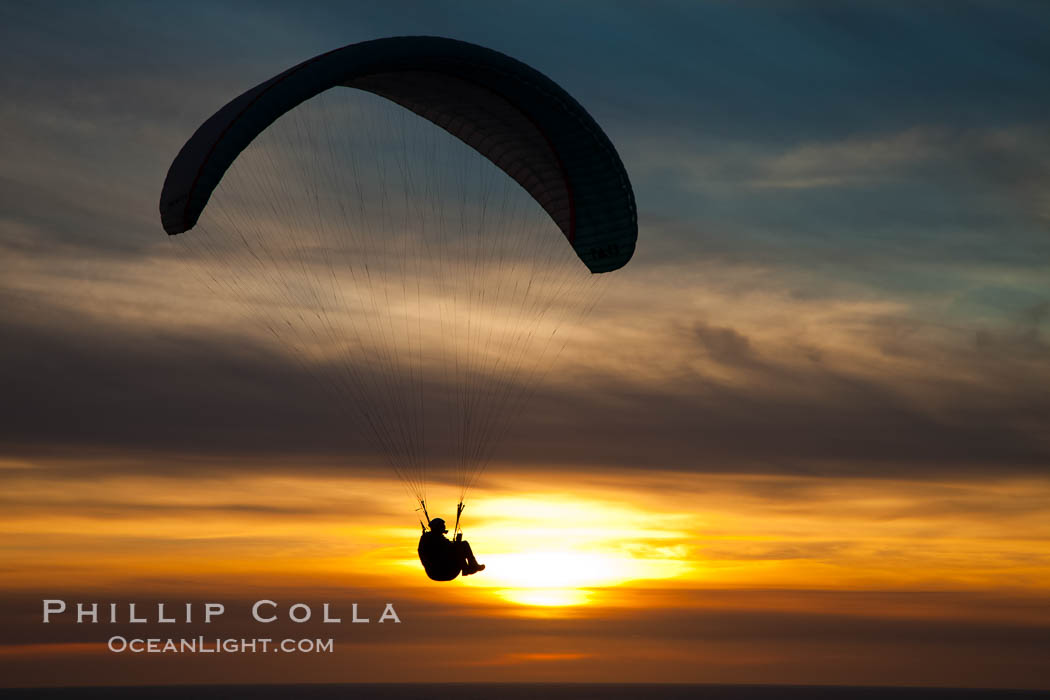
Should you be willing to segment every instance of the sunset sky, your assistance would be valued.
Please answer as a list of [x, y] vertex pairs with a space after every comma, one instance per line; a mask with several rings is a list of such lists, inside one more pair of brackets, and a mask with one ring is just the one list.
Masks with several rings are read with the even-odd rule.
[[[1050, 7], [1041, 2], [924, 4], [865, 2], [533, 2], [314, 3], [294, 10], [284, 3], [38, 3], [0, 8], [0, 485], [0, 686], [246, 682], [465, 681], [695, 682], [1050, 687], [1050, 95]], [[606, 281], [601, 302], [577, 328], [472, 490], [464, 528], [487, 571], [446, 584], [428, 582], [416, 559], [416, 506], [375, 449], [321, 394], [298, 358], [232, 317], [189, 277], [160, 225], [156, 204], [170, 161], [201, 122], [231, 98], [303, 59], [339, 46], [378, 37], [417, 34], [455, 37], [510, 54], [551, 77], [586, 106], [620, 152], [638, 202], [639, 244], [633, 261]], [[334, 637], [332, 655], [129, 655], [106, 651], [111, 635]], [[221, 624], [41, 624], [41, 600], [225, 605]], [[247, 610], [260, 599], [333, 606], [347, 622], [354, 602], [373, 623], [252, 623]], [[451, 516], [458, 493], [439, 478], [431, 488], [432, 515]], [[386, 602], [395, 604], [401, 624], [375, 623]]]

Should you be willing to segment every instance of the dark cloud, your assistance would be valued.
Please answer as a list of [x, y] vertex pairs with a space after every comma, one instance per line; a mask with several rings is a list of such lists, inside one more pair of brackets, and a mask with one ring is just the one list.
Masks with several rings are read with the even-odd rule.
[[[1028, 384], [1024, 363], [1012, 371], [998, 359], [984, 371], [998, 370], [1008, 386], [982, 386], [931, 377], [918, 387], [903, 377], [845, 373], [824, 363], [776, 361], [775, 355], [760, 361], [752, 344], [739, 331], [700, 322], [680, 342], [693, 343], [718, 363], [748, 372], [744, 384], [723, 383], [701, 366], [684, 366], [664, 381], [634, 382], [628, 368], [620, 377], [593, 375], [571, 384], [541, 385], [496, 457], [534, 468], [571, 463], [583, 468], [666, 468], [699, 471], [859, 475], [912, 475], [958, 473], [1046, 473], [1050, 452], [1039, 425], [1050, 415], [1050, 403], [1039, 384]], [[9, 401], [3, 403], [0, 434], [10, 453], [104, 451], [241, 456], [308, 455], [344, 463], [383, 464], [382, 456], [361, 428], [361, 418], [321, 388], [338, 381], [339, 367], [321, 367], [310, 373], [284, 355], [239, 336], [194, 335], [183, 329], [136, 329], [52, 311], [39, 322], [9, 320], [0, 325], [0, 382]], [[244, 461], [245, 469], [282, 469], [279, 459]], [[981, 370], [985, 353], [952, 358]], [[193, 469], [192, 465], [160, 458], [158, 469]], [[430, 377], [428, 392], [445, 393], [441, 377]], [[342, 395], [352, 401], [382, 401], [355, 393]], [[111, 469], [128, 468], [114, 458]]]
[[693, 333], [699, 345], [705, 353], [717, 362], [731, 365], [750, 364], [755, 359], [747, 336], [729, 327], [723, 327], [713, 326], [700, 321], [693, 324]]

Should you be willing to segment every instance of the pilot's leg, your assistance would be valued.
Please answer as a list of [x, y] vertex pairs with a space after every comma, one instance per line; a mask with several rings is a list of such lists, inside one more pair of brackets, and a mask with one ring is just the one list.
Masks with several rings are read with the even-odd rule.
[[467, 541], [456, 541], [457, 551], [464, 561], [462, 572], [465, 575], [471, 575], [486, 568], [478, 563]]
[[477, 567], [478, 563], [468, 542], [466, 541], [459, 541], [458, 544], [459, 548], [467, 563], [472, 567]]

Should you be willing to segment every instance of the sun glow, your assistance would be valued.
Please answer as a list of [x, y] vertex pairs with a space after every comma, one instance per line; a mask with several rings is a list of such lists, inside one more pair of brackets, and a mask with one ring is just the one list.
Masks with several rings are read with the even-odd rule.
[[602, 599], [602, 590], [639, 580], [672, 578], [683, 574], [689, 567], [681, 552], [672, 551], [674, 543], [683, 537], [678, 516], [666, 517], [640, 512], [624, 502], [586, 501], [553, 494], [537, 494], [531, 498], [515, 497], [491, 498], [480, 502], [477, 515], [486, 521], [470, 533], [476, 545], [485, 544], [478, 552], [479, 559], [488, 567], [482, 575], [467, 578], [466, 585], [487, 589], [503, 600], [525, 606], [552, 608], [588, 605]]
[[488, 558], [486, 583], [496, 587], [494, 593], [504, 600], [522, 605], [548, 607], [578, 606], [592, 601], [596, 597], [593, 588], [617, 585], [638, 576], [638, 566], [627, 558], [598, 553], [559, 551], [495, 555]]
[[519, 554], [490, 555], [486, 573], [493, 584], [499, 586], [512, 586], [520, 588], [570, 588], [614, 585], [637, 576], [637, 567], [630, 560], [599, 553], [561, 552], [534, 552]]
[[532, 589], [512, 589], [495, 590], [496, 595], [505, 600], [522, 605], [538, 607], [566, 607], [583, 605], [591, 601], [593, 595], [592, 591], [577, 589], [546, 588]]

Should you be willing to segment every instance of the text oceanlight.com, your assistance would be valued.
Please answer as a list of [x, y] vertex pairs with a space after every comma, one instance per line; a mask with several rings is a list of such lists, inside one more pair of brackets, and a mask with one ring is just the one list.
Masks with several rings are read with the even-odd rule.
[[276, 640], [269, 638], [236, 639], [206, 638], [202, 636], [195, 638], [168, 639], [151, 638], [147, 639], [139, 638], [128, 639], [121, 636], [114, 636], [109, 639], [107, 646], [111, 652], [150, 653], [259, 653], [272, 652], [295, 653], [332, 653], [334, 649], [334, 639], [290, 639]]

